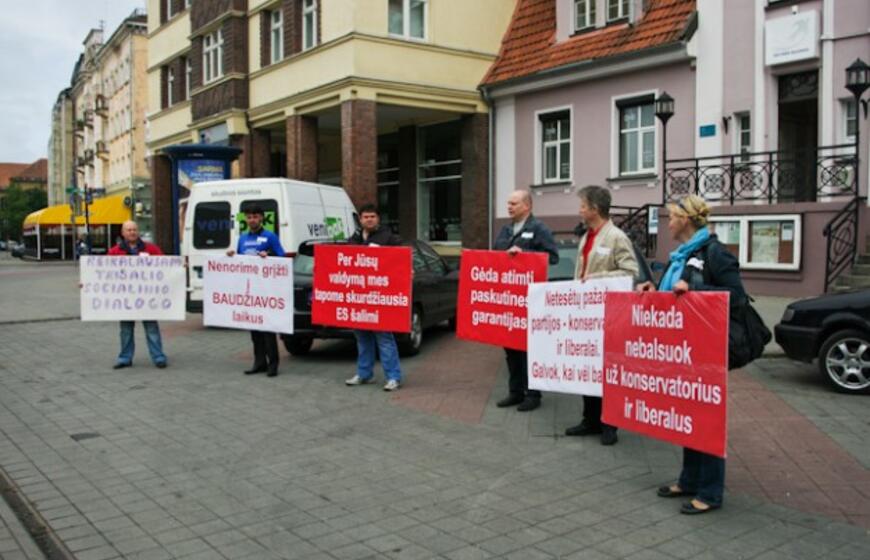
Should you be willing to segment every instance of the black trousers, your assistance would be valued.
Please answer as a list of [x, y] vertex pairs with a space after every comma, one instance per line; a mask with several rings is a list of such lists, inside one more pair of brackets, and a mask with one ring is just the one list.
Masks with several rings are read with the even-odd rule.
[[610, 431], [615, 432], [618, 428], [601, 422], [602, 402], [602, 398], [598, 397], [584, 395], [583, 398], [584, 405], [583, 410], [583, 417], [585, 422], [592, 427], [601, 427], [602, 431], [608, 432]]
[[276, 334], [272, 332], [256, 331], [251, 331], [251, 337], [254, 349], [254, 367], [258, 368], [262, 367], [277, 368], [279, 361], [279, 357]]
[[528, 390], [527, 363], [527, 352], [505, 348], [506, 357], [509, 373], [509, 393], [527, 396], [533, 398], [541, 398], [541, 392], [536, 390]]

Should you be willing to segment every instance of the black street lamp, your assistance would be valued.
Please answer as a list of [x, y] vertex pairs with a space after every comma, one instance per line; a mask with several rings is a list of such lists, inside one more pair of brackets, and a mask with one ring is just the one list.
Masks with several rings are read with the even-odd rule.
[[663, 137], [662, 142], [662, 158], [661, 162], [662, 170], [662, 204], [665, 205], [667, 198], [667, 171], [666, 167], [667, 143], [667, 121], [674, 115], [675, 103], [674, 99], [666, 92], [663, 92], [655, 101], [655, 114], [662, 124]]
[[846, 68], [846, 88], [851, 91], [855, 99], [855, 114], [856, 118], [855, 137], [855, 194], [857, 197], [858, 191], [858, 185], [860, 178], [860, 133], [861, 121], [860, 116], [862, 106], [864, 111], [864, 116], [866, 119], [867, 109], [865, 102], [861, 100], [861, 97], [870, 86], [870, 67], [862, 60], [858, 57], [850, 66]]

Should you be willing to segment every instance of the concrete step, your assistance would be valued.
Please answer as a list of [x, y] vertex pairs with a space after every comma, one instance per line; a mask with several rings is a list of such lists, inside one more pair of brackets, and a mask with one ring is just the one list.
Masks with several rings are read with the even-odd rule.
[[855, 264], [851, 270], [851, 274], [856, 275], [866, 276], [870, 276], [870, 264]]
[[844, 274], [838, 278], [835, 284], [838, 286], [846, 286], [850, 288], [870, 288], [870, 276], [851, 274]]
[[870, 264], [870, 253], [863, 253], [858, 255], [856, 263], [860, 264]]

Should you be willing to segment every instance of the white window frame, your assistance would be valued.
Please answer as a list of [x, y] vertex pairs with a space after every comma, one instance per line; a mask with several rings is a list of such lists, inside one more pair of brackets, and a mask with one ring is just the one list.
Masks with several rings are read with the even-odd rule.
[[185, 100], [189, 100], [191, 96], [192, 68], [190, 57], [185, 57]]
[[175, 83], [175, 79], [173, 67], [169, 66], [167, 68], [167, 81], [166, 85], [167, 95], [167, 108], [172, 106], [174, 103], [173, 94], [173, 90]]
[[[534, 113], [534, 129], [535, 133], [534, 144], [535, 181], [541, 185], [573, 183], [574, 156], [573, 143], [576, 133], [574, 118], [573, 104], [564, 106], [552, 107], [539, 110]], [[569, 164], [569, 176], [566, 178], [559, 178], [548, 180], [544, 180], [544, 161], [543, 120], [541, 119], [548, 115], [563, 112], [568, 112], [569, 118], [569, 122], [570, 138], [568, 139], [570, 159]], [[560, 168], [559, 163], [559, 152], [557, 148], [557, 170]]]
[[165, 11], [166, 17], [166, 21], [169, 21], [174, 15], [172, 11], [173, 0], [164, 0]]
[[[621, 172], [620, 168], [621, 124], [621, 111], [620, 102], [629, 99], [636, 98], [651, 97], [653, 101], [658, 98], [659, 92], [657, 89], [624, 94], [611, 97], [612, 118], [611, 123], [611, 178], [629, 178], [637, 176], [657, 175], [660, 165], [659, 147], [660, 125], [658, 118], [654, 114], [653, 128], [654, 133], [653, 168], [640, 168], [636, 171], [628, 172]], [[641, 133], [650, 127], [638, 128]], [[639, 144], [640, 150], [639, 154], [642, 154], [643, 146]]]
[[854, 98], [849, 98], [845, 99], [842, 99], [840, 105], [842, 130], [840, 135], [843, 144], [854, 144], [855, 140], [855, 135], [848, 135], [848, 124], [850, 119], [848, 113], [849, 107], [854, 107], [855, 111], [854, 120], [855, 118], [856, 128], [860, 125], [859, 112], [859, 108]]
[[222, 31], [220, 29], [208, 34], [203, 37], [203, 84], [209, 84], [223, 77], [223, 42]]
[[[628, 18], [630, 14], [630, 7], [629, 5], [631, 0], [607, 0], [607, 3], [606, 10], [607, 8], [606, 19], [608, 22], [615, 21], [623, 19]], [[610, 17], [610, 11], [611, 5], [614, 1], [618, 2], [618, 17]]]
[[[573, 0], [574, 8], [574, 28], [575, 32], [583, 31], [595, 28], [596, 24], [596, 6], [597, 0]], [[587, 25], [580, 27], [578, 24], [580, 5], [583, 1], [585, 8], [585, 16], [587, 23]]]
[[[303, 0], [302, 21], [302, 50], [306, 51], [318, 45], [318, 27], [317, 23], [318, 17], [318, 0]], [[311, 37], [308, 38], [306, 22], [307, 18], [311, 18]]]
[[184, 0], [184, 9], [190, 9], [192, 0]]
[[[739, 156], [738, 161], [742, 163], [751, 161], [749, 157], [743, 157], [743, 134], [749, 134], [749, 142], [746, 148], [746, 153], [752, 153], [753, 149], [752, 142], [752, 117], [749, 111], [742, 112], [734, 113], [733, 119], [734, 125], [734, 149], [733, 153]], [[743, 127], [743, 118], [749, 118], [749, 129]]]
[[401, 34], [392, 33], [389, 29], [389, 1], [387, 2], [388, 18], [388, 32], [390, 36], [402, 38], [406, 40], [419, 41], [424, 41], [428, 40], [429, 6], [429, 0], [417, 0], [423, 3], [423, 37], [415, 37], [410, 35], [411, 23], [410, 15], [411, 11], [411, 0], [402, 0], [403, 30]]
[[[738, 258], [741, 269], [746, 270], [779, 271], [800, 271], [802, 248], [802, 214], [775, 214], [773, 215], [726, 215], [714, 216], [710, 218], [710, 223], [714, 224], [718, 222], [738, 222], [740, 230], [739, 253]], [[759, 221], [792, 221], [794, 230], [794, 244], [793, 263], [782, 264], [778, 263], [750, 263], [748, 259], [749, 255], [749, 239], [750, 223]]]
[[282, 60], [284, 52], [283, 11], [280, 6], [268, 14], [269, 19], [270, 47], [270, 63], [273, 64]]

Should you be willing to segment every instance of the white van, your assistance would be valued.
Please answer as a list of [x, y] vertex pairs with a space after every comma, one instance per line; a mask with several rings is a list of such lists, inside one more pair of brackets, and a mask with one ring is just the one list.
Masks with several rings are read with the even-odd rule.
[[357, 221], [355, 209], [344, 188], [281, 178], [239, 179], [196, 183], [187, 201], [180, 253], [188, 258], [188, 312], [202, 312], [202, 268], [206, 257], [224, 255], [229, 248], [235, 249], [239, 235], [247, 229], [243, 210], [256, 204], [264, 210], [264, 227], [279, 235], [282, 246], [289, 255], [294, 255], [303, 241], [315, 239], [347, 239], [354, 233]]

